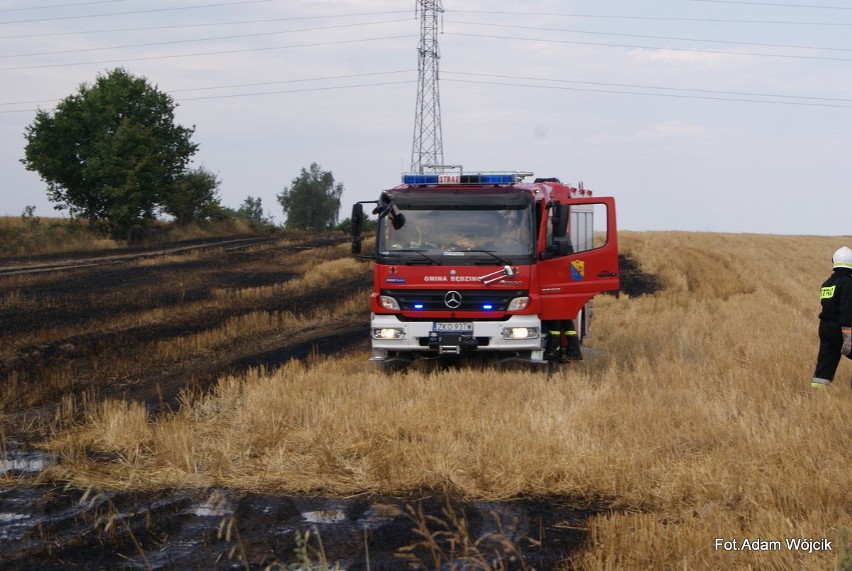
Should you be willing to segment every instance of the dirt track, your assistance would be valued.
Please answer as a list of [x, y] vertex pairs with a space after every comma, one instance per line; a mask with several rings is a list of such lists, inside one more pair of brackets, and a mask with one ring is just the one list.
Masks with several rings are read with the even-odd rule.
[[[109, 255], [49, 256], [28, 260], [0, 260], [0, 383], [6, 458], [0, 477], [0, 569], [74, 569], [148, 568], [161, 569], [257, 568], [296, 561], [297, 533], [318, 532], [329, 560], [354, 569], [432, 568], [429, 549], [415, 547], [408, 563], [395, 555], [396, 550], [419, 543], [409, 509], [421, 509], [437, 522], [451, 517], [442, 498], [314, 498], [245, 494], [224, 490], [166, 490], [156, 493], [112, 493], [88, 499], [84, 490], [64, 490], [60, 481], [31, 487], [31, 467], [51, 458], [27, 463], [27, 442], [38, 442], [63, 401], [90, 398], [123, 398], [146, 402], [151, 410], [176, 407], [181, 389], [205, 390], [222, 374], [261, 365], [271, 367], [315, 352], [332, 354], [369, 348], [367, 316], [350, 317], [287, 335], [277, 331], [238, 336], [225, 346], [174, 360], [151, 357], [150, 345], [218, 328], [232, 318], [258, 311], [285, 312], [306, 316], [332, 299], [344, 298], [370, 289], [369, 272], [342, 275], [304, 293], [285, 297], [261, 297], [218, 306], [212, 302], [217, 290], [269, 287], [299, 277], [298, 268], [287, 261], [308, 250], [329, 259], [347, 256], [345, 235], [331, 234], [190, 244]], [[524, 549], [524, 564], [539, 569], [553, 568], [584, 540], [580, 529], [592, 508], [579, 509], [561, 500], [500, 503], [454, 504], [449, 512], [464, 516], [474, 540], [488, 541], [498, 527]], [[624, 259], [625, 289], [634, 295], [657, 285]], [[219, 525], [230, 521], [240, 538], [219, 537]], [[504, 552], [502, 563], [513, 569], [523, 565]], [[148, 322], [142, 317], [155, 310], [168, 317]], [[117, 369], [105, 365], [113, 362], [124, 363]]]
[[0, 260], [0, 276], [28, 274], [78, 269], [130, 262], [160, 256], [202, 252], [216, 249], [221, 251], [243, 249], [266, 242], [269, 238], [247, 237], [249, 238], [216, 239], [188, 241], [179, 246], [133, 249], [119, 253], [99, 253], [93, 252], [70, 255], [49, 255], [27, 258], [16, 258]]

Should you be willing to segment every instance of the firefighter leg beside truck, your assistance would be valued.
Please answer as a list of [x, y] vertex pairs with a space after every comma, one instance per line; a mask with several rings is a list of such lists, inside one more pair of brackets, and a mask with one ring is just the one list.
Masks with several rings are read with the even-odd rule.
[[543, 323], [544, 327], [548, 334], [545, 352], [545, 359], [552, 361], [558, 361], [562, 362], [583, 359], [580, 347], [579, 337], [573, 320], [550, 320]]

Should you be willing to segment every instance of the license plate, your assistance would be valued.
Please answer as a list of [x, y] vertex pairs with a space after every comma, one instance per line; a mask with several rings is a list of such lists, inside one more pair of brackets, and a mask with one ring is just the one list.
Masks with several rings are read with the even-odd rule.
[[444, 332], [473, 332], [473, 323], [469, 322], [435, 322], [432, 330]]

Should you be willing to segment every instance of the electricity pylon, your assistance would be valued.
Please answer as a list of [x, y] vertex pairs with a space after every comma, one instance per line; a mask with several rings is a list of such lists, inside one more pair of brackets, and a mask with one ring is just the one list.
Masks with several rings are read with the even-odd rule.
[[423, 173], [425, 167], [443, 164], [442, 134], [439, 91], [439, 76], [438, 17], [443, 11], [442, 0], [416, 0], [421, 16], [421, 33], [419, 46], [417, 96], [411, 166], [412, 172]]

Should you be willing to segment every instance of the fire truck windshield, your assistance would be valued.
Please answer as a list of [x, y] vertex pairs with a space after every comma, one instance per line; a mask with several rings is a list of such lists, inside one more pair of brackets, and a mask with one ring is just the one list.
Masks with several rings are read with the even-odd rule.
[[496, 264], [508, 260], [515, 264], [532, 263], [534, 230], [532, 209], [530, 205], [488, 205], [480, 204], [444, 206], [403, 204], [396, 207], [403, 216], [404, 223], [397, 229], [387, 217], [380, 219], [377, 249], [379, 257], [390, 263], [432, 263], [448, 265]]

